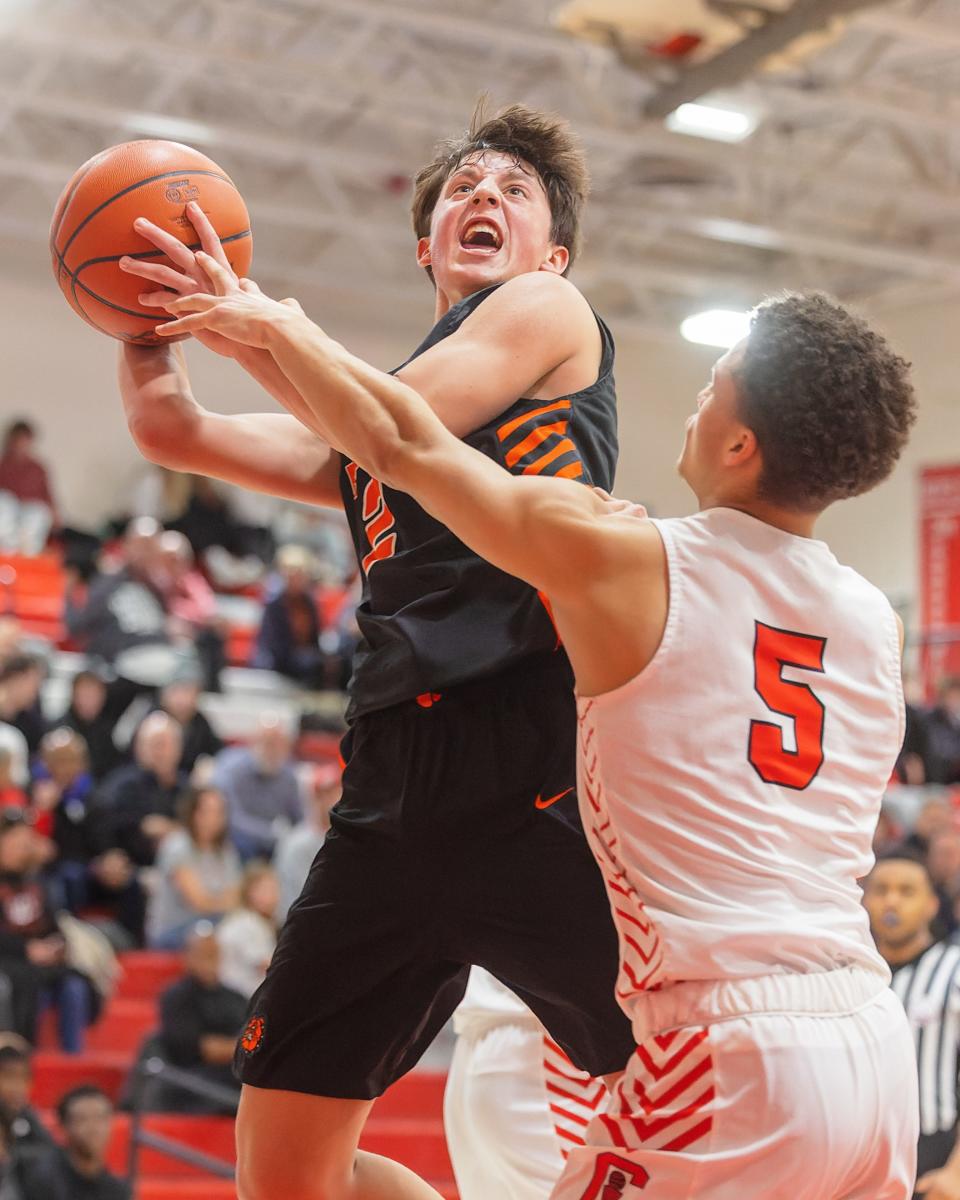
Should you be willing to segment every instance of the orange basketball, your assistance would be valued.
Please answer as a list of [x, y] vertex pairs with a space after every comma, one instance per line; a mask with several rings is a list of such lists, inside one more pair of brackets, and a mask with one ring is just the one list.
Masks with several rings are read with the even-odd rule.
[[116, 266], [121, 256], [147, 258], [172, 267], [168, 257], [133, 230], [133, 221], [142, 216], [195, 249], [200, 247], [186, 213], [187, 202], [197, 201], [218, 233], [229, 263], [240, 277], [248, 274], [252, 256], [252, 241], [246, 205], [228, 175], [213, 161], [189, 146], [162, 140], [138, 140], [114, 146], [89, 159], [72, 177], [57, 203], [50, 231], [52, 264], [57, 281], [72, 308], [94, 328], [125, 341], [149, 345], [164, 340], [154, 332], [155, 326], [172, 318], [163, 311], [142, 307], [136, 297], [142, 292], [155, 290], [156, 284], [123, 272]]

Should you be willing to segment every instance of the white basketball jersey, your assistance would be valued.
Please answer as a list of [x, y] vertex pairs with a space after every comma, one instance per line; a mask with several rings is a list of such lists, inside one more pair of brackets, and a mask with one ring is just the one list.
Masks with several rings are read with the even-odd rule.
[[621, 959], [618, 995], [629, 1016], [632, 998], [672, 983], [815, 972], [856, 964], [890, 978], [872, 942], [858, 882], [873, 866], [872, 841], [880, 804], [902, 741], [904, 716], [898, 630], [892, 609], [880, 591], [837, 561], [825, 543], [785, 533], [736, 510], [718, 507], [688, 518], [655, 522], [665, 545], [669, 571], [669, 611], [662, 643], [646, 670], [620, 688], [594, 698], [579, 698], [579, 794], [584, 825], [603, 872], [620, 939]]

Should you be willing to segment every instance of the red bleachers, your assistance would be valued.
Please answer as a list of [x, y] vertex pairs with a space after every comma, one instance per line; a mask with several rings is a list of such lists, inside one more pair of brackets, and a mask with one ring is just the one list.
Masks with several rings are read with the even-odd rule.
[[[116, 992], [89, 1033], [84, 1054], [68, 1055], [43, 1047], [35, 1056], [33, 1102], [53, 1124], [52, 1111], [62, 1093], [79, 1084], [91, 1082], [103, 1088], [115, 1101], [119, 1097], [142, 1037], [156, 1027], [158, 996], [181, 972], [179, 955], [151, 952], [137, 952], [120, 956], [125, 971]], [[408, 1075], [378, 1101], [361, 1142], [361, 1148], [396, 1159], [428, 1179], [446, 1200], [457, 1200], [442, 1124], [443, 1075], [425, 1072]], [[135, 1200], [236, 1200], [235, 1187], [155, 1150], [143, 1149], [140, 1158], [140, 1176]], [[145, 1128], [227, 1161], [234, 1161], [234, 1122], [229, 1118], [152, 1114], [144, 1118]], [[113, 1170], [124, 1171], [129, 1147], [130, 1117], [124, 1113], [117, 1114], [108, 1159]], [[41, 1037], [45, 1047], [53, 1047], [53, 1021], [46, 1020]]]

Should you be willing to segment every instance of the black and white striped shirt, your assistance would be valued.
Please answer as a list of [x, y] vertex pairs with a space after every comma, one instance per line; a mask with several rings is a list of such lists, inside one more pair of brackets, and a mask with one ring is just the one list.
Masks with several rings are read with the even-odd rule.
[[960, 1078], [960, 946], [942, 940], [934, 944], [913, 960], [893, 969], [892, 988], [904, 1005], [914, 1038], [918, 1062], [921, 1136], [954, 1129], [958, 1119], [958, 1082]]

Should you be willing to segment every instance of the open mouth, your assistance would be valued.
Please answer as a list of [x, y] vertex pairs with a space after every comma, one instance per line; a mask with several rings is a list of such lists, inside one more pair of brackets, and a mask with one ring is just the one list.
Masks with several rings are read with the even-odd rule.
[[460, 243], [461, 247], [473, 250], [484, 250], [494, 252], [500, 249], [502, 245], [502, 236], [500, 231], [493, 223], [483, 220], [476, 220], [469, 223], [461, 232]]

